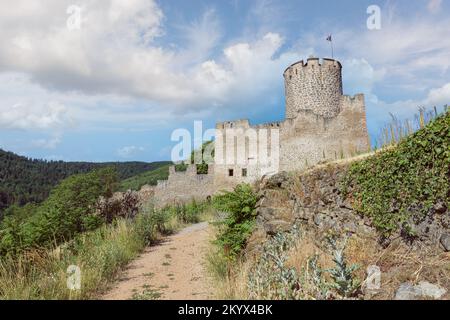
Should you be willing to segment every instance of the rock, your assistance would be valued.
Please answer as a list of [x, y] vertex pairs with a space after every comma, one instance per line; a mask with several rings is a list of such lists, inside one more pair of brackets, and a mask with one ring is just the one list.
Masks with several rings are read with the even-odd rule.
[[356, 223], [354, 221], [350, 221], [345, 223], [344, 224], [343, 226], [345, 231], [353, 233], [356, 233], [357, 229], [358, 231]]
[[395, 296], [395, 300], [415, 300], [427, 298], [439, 299], [446, 293], [446, 289], [440, 287], [436, 285], [430, 283], [426, 281], [422, 281], [415, 286], [410, 283], [405, 283], [401, 284], [397, 291]]
[[289, 183], [291, 178], [287, 172], [282, 172], [277, 174], [276, 174], [267, 179], [265, 186], [267, 188], [277, 188], [286, 187], [288, 183]]
[[273, 218], [274, 214], [274, 210], [273, 208], [265, 207], [260, 207], [257, 212], [258, 216], [259, 216], [264, 220], [270, 220]]
[[315, 215], [313, 220], [316, 225], [316, 226], [320, 226], [322, 223], [322, 216], [319, 214], [317, 214]]
[[450, 234], [446, 233], [440, 237], [440, 242], [446, 252], [450, 251]]
[[422, 281], [415, 287], [420, 291], [422, 296], [425, 297], [430, 297], [434, 299], [439, 299], [444, 295], [446, 294], [447, 290], [436, 285], [430, 283], [426, 281]]
[[381, 268], [376, 265], [369, 265], [366, 270], [367, 276], [365, 280], [362, 284], [361, 289], [366, 298], [369, 299], [375, 294], [377, 294], [381, 288]]
[[310, 210], [304, 208], [300, 208], [295, 210], [295, 216], [303, 220], [307, 220], [314, 215]]
[[395, 300], [415, 300], [418, 298], [419, 294], [415, 287], [415, 286], [409, 283], [402, 283], [398, 289], [395, 295]]
[[292, 224], [288, 222], [281, 220], [273, 220], [275, 221], [270, 221], [264, 224], [264, 228], [267, 234], [272, 235], [274, 235], [279, 232], [285, 232], [289, 231], [292, 227]]
[[436, 213], [441, 214], [445, 213], [447, 211], [447, 207], [445, 203], [443, 201], [439, 201], [439, 202], [435, 204], [433, 208]]

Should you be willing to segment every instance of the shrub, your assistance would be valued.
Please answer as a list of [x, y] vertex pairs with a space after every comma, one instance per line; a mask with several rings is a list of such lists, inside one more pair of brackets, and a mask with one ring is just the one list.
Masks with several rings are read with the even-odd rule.
[[382, 232], [384, 236], [388, 236], [400, 228], [407, 234], [412, 234], [410, 224], [419, 222], [431, 213], [435, 204], [442, 203], [449, 209], [450, 205], [450, 112], [446, 112], [415, 133], [404, 139], [396, 146], [383, 150], [364, 160], [352, 164], [342, 186], [342, 191], [347, 198], [351, 199], [354, 207], [358, 212], [371, 218], [374, 225]]
[[225, 254], [230, 258], [235, 258], [245, 246], [248, 238], [253, 230], [256, 217], [255, 207], [257, 201], [257, 197], [249, 184], [242, 184], [237, 186], [236, 186], [233, 192], [224, 192], [221, 194], [214, 197], [213, 204], [216, 209], [227, 213], [228, 215], [224, 220], [217, 223], [219, 227], [219, 233], [216, 240], [216, 244], [223, 248]]
[[108, 198], [102, 196], [96, 203], [96, 215], [100, 217], [104, 222], [111, 223], [115, 219], [119, 217], [126, 218], [132, 218], [138, 213], [139, 205], [139, 195], [134, 191], [129, 190], [122, 193], [115, 193], [112, 197]]
[[57, 244], [70, 239], [79, 233], [95, 229], [104, 223], [104, 219], [96, 215], [95, 206], [100, 196], [110, 197], [116, 187], [116, 174], [113, 168], [105, 168], [90, 173], [71, 176], [60, 183], [57, 187], [53, 189], [48, 199], [39, 206], [28, 205], [23, 208], [13, 207], [14, 214], [10, 214], [0, 225], [0, 254], [13, 254], [34, 247], [47, 247], [53, 244]]

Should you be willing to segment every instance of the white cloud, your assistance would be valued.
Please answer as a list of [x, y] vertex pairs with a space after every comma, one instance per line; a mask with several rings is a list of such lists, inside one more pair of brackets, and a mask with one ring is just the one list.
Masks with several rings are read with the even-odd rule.
[[438, 13], [440, 11], [442, 3], [442, 0], [429, 0], [428, 3], [427, 7], [430, 12], [433, 13]]
[[[383, 84], [392, 88], [398, 88], [409, 91], [414, 94], [418, 91], [425, 92], [429, 89], [442, 84], [442, 77], [448, 76], [450, 69], [450, 39], [447, 34], [447, 30], [450, 23], [450, 17], [437, 18], [426, 15], [401, 15], [389, 5], [382, 9], [382, 30], [373, 30], [363, 29], [356, 33], [354, 27], [351, 29], [334, 26], [337, 31], [333, 34], [337, 58], [346, 62], [352, 59], [364, 59], [373, 67], [375, 74], [384, 75], [381, 79]], [[309, 54], [329, 52], [329, 45], [324, 39], [324, 32], [304, 34], [298, 41], [298, 47]], [[344, 65], [344, 73], [347, 72], [347, 65]], [[327, 26], [328, 30], [333, 27]], [[441, 77], [436, 77], [437, 73]]]
[[61, 135], [59, 134], [54, 135], [54, 136], [47, 139], [43, 138], [44, 139], [38, 139], [32, 140], [32, 143], [33, 147], [47, 149], [53, 149], [55, 148], [61, 143], [62, 139]]
[[49, 101], [48, 103], [34, 105], [32, 104], [23, 104], [19, 103], [11, 106], [0, 107], [1, 112], [0, 115], [0, 127], [8, 129], [49, 129], [63, 126], [66, 122], [66, 113], [67, 109], [65, 106], [53, 101]]
[[373, 67], [365, 58], [360, 59], [352, 58], [344, 61], [343, 62], [344, 69], [343, 74], [343, 80], [345, 84], [346, 88], [344, 88], [345, 93], [352, 95], [359, 93], [371, 94], [373, 89], [374, 84], [378, 81], [382, 81], [386, 73], [384, 69], [376, 70]]
[[425, 101], [426, 104], [431, 105], [437, 106], [450, 105], [450, 83], [448, 83], [443, 86], [442, 87], [430, 90], [430, 91]]
[[163, 14], [155, 1], [144, 0], [120, 1], [116, 0], [94, 1], [88, 0], [80, 1], [83, 22], [80, 30], [69, 30], [66, 26], [67, 15], [66, 10], [73, 1], [65, 0], [36, 0], [31, 6], [27, 0], [17, 0], [15, 5], [0, 4], [0, 71], [12, 70], [31, 75], [30, 79], [52, 91], [67, 92], [75, 91], [88, 95], [116, 95], [140, 99], [174, 110], [183, 109], [184, 112], [206, 110], [212, 105], [230, 104], [236, 98], [235, 89], [239, 90], [240, 94], [255, 97], [271, 86], [284, 67], [291, 62], [284, 56], [273, 58], [284, 41], [279, 34], [268, 33], [261, 38], [251, 42], [234, 43], [223, 49], [223, 56], [213, 59], [209, 58], [211, 50], [216, 47], [221, 35], [220, 24], [213, 10], [207, 10], [199, 20], [179, 28], [186, 41], [184, 47], [166, 48], [156, 44], [154, 39], [163, 34]]
[[0, 88], [0, 95], [1, 99], [0, 106], [0, 128], [5, 129], [14, 129], [31, 130], [35, 129], [42, 130], [49, 130], [69, 127], [74, 124], [69, 109], [62, 101], [68, 98], [61, 99], [57, 94], [51, 94], [37, 85], [30, 83], [29, 77], [23, 74], [13, 73], [4, 73], [0, 75], [0, 82], [2, 85]]
[[450, 103], [450, 82], [440, 87], [430, 89], [423, 99], [414, 99], [400, 100], [392, 102], [388, 102], [380, 100], [373, 102], [373, 109], [369, 109], [370, 115], [367, 116], [373, 121], [374, 121], [380, 125], [384, 125], [390, 118], [389, 114], [391, 113], [401, 119], [412, 119], [419, 112], [419, 108], [431, 109], [432, 107], [436, 107], [441, 111], [443, 106]]
[[119, 148], [117, 151], [117, 155], [123, 158], [128, 158], [132, 157], [145, 150], [145, 148], [136, 146], [124, 146], [126, 147]]

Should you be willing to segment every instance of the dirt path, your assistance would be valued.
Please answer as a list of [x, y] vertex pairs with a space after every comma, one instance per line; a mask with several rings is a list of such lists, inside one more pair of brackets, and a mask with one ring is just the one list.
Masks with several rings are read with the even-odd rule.
[[211, 289], [210, 280], [207, 275], [205, 258], [208, 245], [212, 235], [211, 229], [207, 223], [200, 223], [188, 227], [176, 234], [165, 238], [161, 244], [147, 248], [137, 259], [130, 264], [114, 287], [101, 298], [108, 300], [143, 299], [147, 300], [152, 299], [184, 299], [188, 300], [209, 299], [214, 297]]

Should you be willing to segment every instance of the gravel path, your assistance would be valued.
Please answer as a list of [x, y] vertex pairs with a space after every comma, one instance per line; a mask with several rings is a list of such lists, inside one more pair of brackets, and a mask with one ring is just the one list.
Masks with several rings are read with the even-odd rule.
[[188, 227], [174, 235], [164, 238], [161, 244], [149, 247], [134, 261], [129, 265], [113, 288], [101, 298], [107, 300], [148, 299], [186, 300], [209, 299], [214, 298], [211, 285], [206, 270], [206, 251], [212, 238], [212, 232], [208, 223], [200, 223]]

